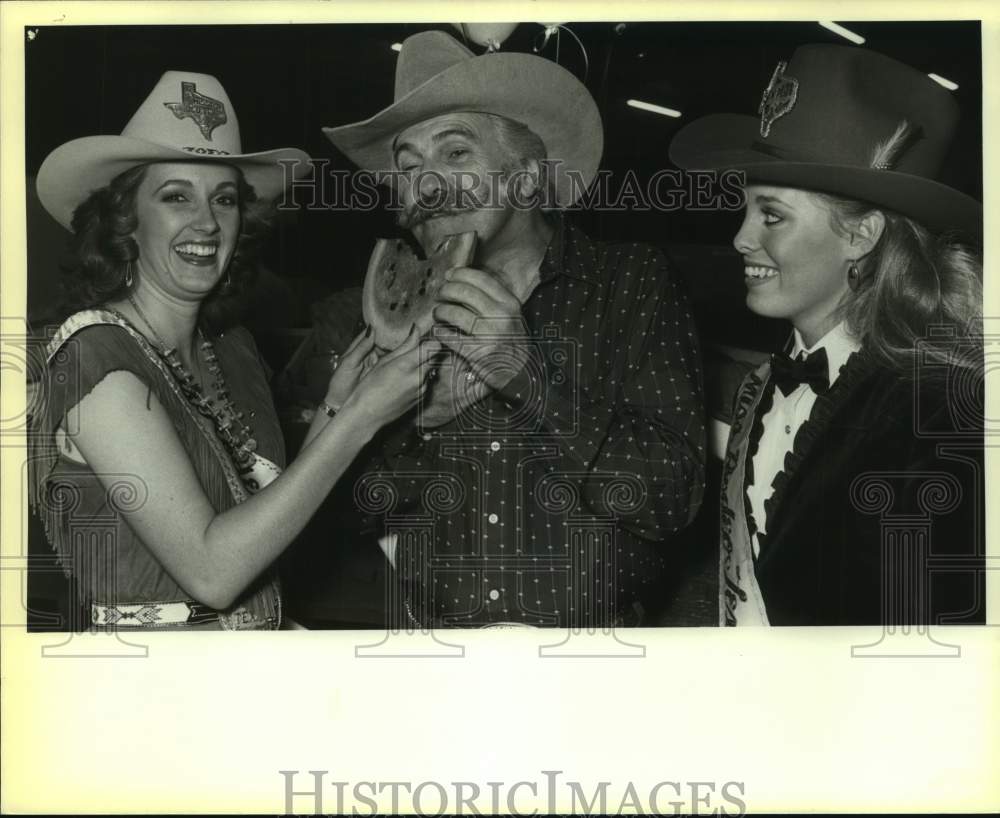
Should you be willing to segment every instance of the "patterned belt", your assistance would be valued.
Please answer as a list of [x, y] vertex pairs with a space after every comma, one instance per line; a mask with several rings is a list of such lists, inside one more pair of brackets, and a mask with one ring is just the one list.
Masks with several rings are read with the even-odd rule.
[[162, 626], [195, 625], [218, 620], [218, 612], [208, 606], [192, 601], [178, 601], [174, 602], [148, 602], [129, 604], [104, 605], [96, 603], [91, 604], [91, 620], [95, 626], [113, 626], [117, 628], [151, 628]]

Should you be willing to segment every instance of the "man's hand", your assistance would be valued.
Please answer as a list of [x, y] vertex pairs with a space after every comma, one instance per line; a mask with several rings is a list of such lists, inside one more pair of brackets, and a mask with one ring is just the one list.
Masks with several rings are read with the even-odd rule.
[[470, 367], [475, 377], [491, 389], [502, 389], [522, 370], [528, 358], [527, 329], [521, 313], [521, 303], [514, 293], [495, 277], [479, 270], [465, 267], [450, 271], [438, 294], [439, 303], [434, 309], [434, 317], [440, 323], [449, 325], [460, 331], [454, 338], [440, 337], [443, 342]]
[[434, 376], [430, 382], [418, 415], [418, 423], [423, 428], [435, 428], [444, 425], [461, 414], [470, 406], [488, 395], [492, 390], [474, 376], [471, 369], [465, 361], [447, 349], [434, 364]]

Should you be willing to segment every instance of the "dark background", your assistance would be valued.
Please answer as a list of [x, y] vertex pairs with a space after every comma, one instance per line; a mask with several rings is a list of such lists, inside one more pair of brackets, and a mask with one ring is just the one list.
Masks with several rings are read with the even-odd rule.
[[[118, 133], [165, 70], [178, 69], [214, 74], [224, 83], [239, 117], [245, 152], [294, 145], [342, 170], [353, 166], [321, 133], [320, 127], [364, 120], [391, 102], [396, 54], [389, 46], [418, 31], [437, 27], [459, 36], [449, 25], [339, 25], [40, 27], [26, 47], [26, 173], [32, 178], [46, 155], [61, 143], [83, 135]], [[814, 23], [608, 23], [570, 24], [586, 49], [589, 67], [573, 39], [563, 31], [540, 51], [583, 78], [599, 103], [606, 129], [603, 166], [619, 181], [630, 168], [642, 181], [669, 164], [667, 148], [674, 131], [701, 114], [724, 111], [753, 113], [777, 61], [805, 43], [846, 41]], [[360, 285], [374, 237], [394, 230], [386, 214], [308, 211], [287, 219], [277, 230], [266, 255], [267, 266], [281, 279], [270, 287], [266, 315], [254, 310], [251, 326], [308, 326], [308, 304], [335, 290]], [[757, 328], [741, 311], [743, 291], [739, 265], [725, 262], [740, 216], [679, 211], [584, 214], [579, 221], [595, 238], [652, 241], [671, 251], [699, 306], [711, 299], [712, 311], [700, 310], [707, 331], [731, 343], [753, 344], [733, 333], [730, 311], [739, 319], [735, 332]], [[842, 23], [867, 38], [865, 46], [955, 81], [963, 119], [948, 178], [963, 190], [981, 197], [981, 57], [979, 23], [974, 22]], [[29, 207], [29, 316], [44, 315], [57, 287], [57, 267], [50, 254], [62, 244], [62, 230], [42, 211]], [[541, 44], [542, 26], [524, 22], [503, 45], [503, 50], [528, 51]], [[679, 120], [625, 106], [628, 98], [642, 99], [684, 112]]]
[[[80, 136], [118, 133], [166, 69], [214, 74], [222, 81], [239, 116], [244, 152], [292, 146], [329, 161], [331, 169], [351, 169], [353, 165], [330, 144], [319, 128], [367, 119], [392, 101], [396, 53], [390, 46], [423, 29], [441, 29], [460, 37], [450, 25], [443, 24], [47, 27], [26, 31], [26, 168], [28, 178], [28, 313], [35, 327], [56, 320], [60, 266], [68, 234], [42, 210], [34, 193], [34, 177], [45, 156], [60, 144]], [[778, 59], [787, 59], [799, 44], [848, 42], [813, 22], [773, 23], [570, 23], [586, 52], [564, 31], [540, 50], [584, 80], [599, 104], [605, 126], [604, 168], [619, 182], [630, 169], [641, 182], [670, 165], [666, 150], [676, 130], [699, 115], [715, 112], [754, 113]], [[705, 351], [710, 413], [726, 391], [714, 352], [722, 345], [766, 352], [776, 349], [788, 335], [787, 324], [754, 316], [745, 309], [741, 265], [730, 243], [740, 223], [740, 213], [675, 212], [585, 212], [573, 216], [595, 239], [648, 241], [665, 249], [690, 291]], [[246, 320], [270, 365], [280, 373], [306, 336], [313, 306], [336, 292], [361, 285], [374, 238], [395, 231], [390, 217], [381, 212], [356, 213], [315, 210], [284, 215], [264, 255], [266, 270]], [[979, 22], [841, 22], [867, 39], [864, 46], [954, 81], [963, 118], [944, 180], [981, 199], [982, 192], [981, 47]], [[301, 620], [328, 627], [379, 625], [384, 561], [374, 544], [347, 539], [330, 549], [331, 532], [341, 530], [337, 511], [327, 508], [317, 518], [290, 556], [291, 609]], [[704, 509], [680, 553], [675, 606], [659, 624], [711, 624], [714, 617], [714, 551], [717, 509], [710, 484]], [[35, 607], [65, 612], [65, 603], [44, 598], [65, 595], [50, 573], [32, 583]], [[542, 43], [542, 26], [525, 22], [503, 44], [504, 51], [531, 51]], [[626, 106], [631, 97], [682, 111], [678, 120]], [[353, 330], [353, 299], [340, 299], [335, 315]], [[295, 425], [285, 426], [294, 450]], [[46, 548], [35, 533], [33, 550]]]

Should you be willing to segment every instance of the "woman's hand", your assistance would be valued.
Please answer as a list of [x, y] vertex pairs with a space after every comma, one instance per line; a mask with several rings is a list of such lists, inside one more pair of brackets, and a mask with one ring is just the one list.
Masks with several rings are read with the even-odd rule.
[[371, 368], [368, 362], [374, 346], [374, 339], [370, 324], [366, 329], [355, 338], [347, 350], [341, 357], [329, 383], [326, 399], [327, 404], [338, 410], [344, 405], [355, 389], [364, 374]]
[[379, 428], [396, 419], [416, 405], [426, 388], [428, 374], [432, 366], [432, 360], [441, 349], [440, 343], [433, 339], [421, 339], [414, 326], [406, 340], [398, 348], [381, 357], [366, 373], [345, 403], [344, 408], [356, 411], [370, 423]]

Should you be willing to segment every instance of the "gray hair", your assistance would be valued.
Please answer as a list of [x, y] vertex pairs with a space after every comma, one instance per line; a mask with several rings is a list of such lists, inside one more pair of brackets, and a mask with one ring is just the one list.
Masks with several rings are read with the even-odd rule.
[[555, 179], [547, 161], [547, 149], [542, 139], [528, 127], [522, 123], [500, 115], [486, 114], [487, 118], [493, 123], [498, 141], [505, 155], [503, 170], [507, 175], [523, 171], [532, 160], [538, 163], [539, 172], [537, 197], [543, 210], [556, 208]]

